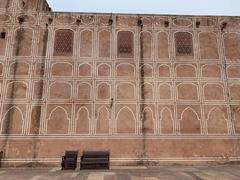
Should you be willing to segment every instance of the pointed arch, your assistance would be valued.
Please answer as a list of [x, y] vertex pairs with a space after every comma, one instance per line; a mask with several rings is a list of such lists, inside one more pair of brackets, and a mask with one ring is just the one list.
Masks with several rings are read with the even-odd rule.
[[3, 117], [1, 125], [1, 133], [4, 134], [22, 134], [22, 130], [23, 122], [24, 118], [22, 110], [19, 107], [15, 106], [11, 106], [6, 112]]
[[90, 126], [90, 116], [89, 116], [90, 114], [88, 109], [86, 108], [88, 107], [83, 106], [82, 108], [81, 106], [77, 112], [76, 125], [76, 134], [89, 134], [90, 130], [89, 128]]
[[145, 107], [142, 112], [141, 117], [142, 117], [141, 120], [143, 122], [143, 126], [142, 129], [143, 133], [148, 134], [154, 134], [155, 121], [154, 114], [151, 108], [149, 107]]
[[207, 125], [208, 133], [211, 134], [227, 134], [228, 132], [227, 119], [224, 112], [218, 107], [213, 107], [209, 112], [207, 118]]
[[160, 78], [167, 78], [171, 77], [171, 73], [170, 68], [168, 65], [164, 64], [160, 66], [159, 66], [158, 70], [160, 71], [158, 73], [160, 74], [158, 74]]
[[145, 82], [145, 83], [140, 86], [142, 86], [141, 90], [143, 91], [144, 99], [153, 99], [154, 97], [154, 89], [152, 84], [148, 82]]
[[135, 97], [135, 85], [131, 83], [123, 82], [125, 83], [121, 83], [117, 84], [117, 99], [126, 99], [124, 100], [130, 99], [134, 99]]
[[64, 100], [71, 99], [72, 93], [72, 85], [68, 82], [53, 82], [50, 86], [50, 99], [54, 99], [58, 100], [59, 99]]
[[167, 33], [163, 32], [159, 32], [157, 36], [158, 36], [158, 56], [159, 60], [161, 58], [167, 58], [165, 59], [169, 58], [169, 35]]
[[141, 71], [145, 72], [144, 73], [144, 77], [153, 77], [153, 67], [152, 66], [148, 64], [145, 64], [141, 66]]
[[187, 107], [182, 111], [180, 121], [180, 130], [181, 134], [200, 134], [201, 130], [200, 123], [200, 119], [197, 113], [193, 108], [189, 107]]
[[159, 99], [165, 100], [169, 100], [172, 99], [172, 89], [170, 84], [166, 83], [163, 83], [158, 86], [159, 94]]
[[123, 107], [118, 111], [116, 120], [117, 122], [117, 133], [135, 133], [135, 117], [133, 112], [129, 107], [125, 106]]
[[68, 134], [69, 122], [70, 124], [70, 117], [69, 119], [68, 114], [66, 110], [66, 109], [60, 106], [57, 106], [50, 112], [49, 117], [47, 120], [47, 133], [50, 134]]
[[73, 65], [71, 63], [65, 62], [55, 62], [57, 63], [53, 63], [51, 67], [51, 72], [52, 76], [64, 76], [62, 77], [68, 76], [72, 76], [73, 74]]
[[169, 109], [171, 108], [165, 107], [161, 110], [160, 115], [160, 120], [161, 134], [173, 134], [173, 118], [172, 111]]
[[111, 47], [110, 48], [111, 38], [111, 32], [108, 30], [102, 30], [98, 32], [99, 40], [99, 57], [110, 57]]
[[110, 125], [109, 127], [110, 121], [110, 115], [109, 111], [106, 106], [103, 106], [99, 108], [98, 111], [98, 115], [96, 119], [97, 120], [96, 125], [96, 133], [99, 134], [107, 134], [109, 133], [109, 129]]
[[120, 63], [122, 64], [118, 64], [116, 67], [116, 72], [118, 73], [116, 73], [118, 77], [134, 77], [135, 75], [135, 66], [133, 64], [127, 63]]

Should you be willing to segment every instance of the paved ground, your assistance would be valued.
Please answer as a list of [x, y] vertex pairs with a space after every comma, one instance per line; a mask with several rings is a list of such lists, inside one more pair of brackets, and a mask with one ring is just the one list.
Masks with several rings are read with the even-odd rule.
[[225, 166], [210, 166], [212, 167], [204, 166], [191, 166], [183, 167], [185, 166], [153, 167], [113, 167], [108, 171], [100, 171], [102, 170], [94, 171], [84, 170], [66, 171], [62, 171], [58, 168], [46, 169], [0, 169], [0, 179], [9, 180], [47, 180], [45, 179], [54, 180], [64, 180], [62, 179], [70, 180], [74, 179], [83, 180], [179, 180], [240, 180], [240, 165], [227, 165]]

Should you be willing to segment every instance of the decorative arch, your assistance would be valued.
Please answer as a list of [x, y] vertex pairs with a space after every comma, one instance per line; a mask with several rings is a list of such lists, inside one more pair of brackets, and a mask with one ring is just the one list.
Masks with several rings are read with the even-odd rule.
[[199, 32], [199, 37], [200, 49], [201, 59], [219, 59], [218, 44], [217, 38], [217, 34], [213, 32], [201, 32], [200, 34]]
[[153, 67], [152, 66], [148, 64], [145, 64], [141, 66], [141, 71], [145, 72], [144, 73], [144, 77], [153, 77]]
[[181, 83], [177, 85], [177, 98], [180, 100], [198, 100], [198, 88], [196, 84], [190, 83]]
[[93, 31], [88, 29], [86, 30], [81, 31], [80, 36], [81, 40], [80, 41], [80, 56], [83, 57], [92, 57], [93, 51]]
[[224, 89], [222, 85], [218, 84], [212, 84], [206, 83], [208, 84], [205, 84], [203, 88], [204, 88], [204, 94], [205, 100], [224, 100]]
[[140, 38], [142, 45], [142, 58], [151, 58], [152, 56], [152, 33], [148, 31], [144, 31], [140, 33]]
[[72, 93], [72, 85], [70, 83], [66, 82], [53, 82], [50, 86], [50, 99], [52, 99], [59, 100], [57, 99], [64, 100], [71, 99]]
[[133, 58], [134, 56], [134, 33], [131, 31], [119, 31], [117, 34], [117, 57], [120, 58]]
[[26, 82], [22, 81], [12, 81], [7, 84], [7, 99], [26, 99], [27, 95], [28, 88], [28, 84]]
[[70, 119], [67, 112], [63, 107], [59, 106], [57, 106], [51, 111], [48, 119], [47, 120], [47, 134], [68, 134], [69, 125], [70, 121]]
[[163, 32], [159, 32], [157, 36], [158, 36], [158, 58], [167, 59], [169, 58], [169, 35], [167, 33]]
[[165, 100], [169, 100], [172, 99], [172, 89], [170, 84], [166, 83], [161, 83], [163, 84], [160, 84], [158, 88], [159, 90], [159, 99]]
[[76, 134], [89, 134], [90, 132], [90, 116], [89, 116], [90, 114], [88, 109], [84, 106], [80, 108], [79, 109], [77, 113], [76, 124]]
[[79, 76], [84, 77], [91, 77], [92, 75], [92, 65], [87, 63], [83, 63], [85, 64], [80, 64], [78, 69], [79, 71]]
[[73, 74], [73, 65], [71, 63], [63, 62], [56, 62], [58, 63], [53, 63], [51, 68], [51, 72], [52, 76], [64, 76], [62, 77], [68, 76], [72, 76]]
[[231, 65], [227, 67], [227, 73], [229, 78], [240, 78], [240, 65]]
[[135, 75], [135, 69], [134, 65], [127, 63], [123, 63], [119, 64], [116, 66], [117, 76], [120, 77], [134, 77]]
[[98, 72], [98, 76], [101, 77], [106, 77], [111, 75], [111, 66], [110, 65], [105, 63], [101, 63], [101, 64], [97, 66]]
[[110, 115], [109, 111], [106, 106], [101, 106], [103, 107], [100, 107], [98, 111], [98, 115], [96, 119], [97, 119], [96, 126], [96, 133], [99, 134], [109, 134], [109, 129], [110, 125], [109, 127], [110, 121]]
[[59, 29], [55, 31], [54, 49], [53, 56], [73, 56], [73, 51], [74, 35], [74, 31], [70, 29]]
[[181, 114], [180, 123], [180, 130], [181, 134], [200, 134], [201, 130], [200, 123], [200, 119], [197, 113], [193, 108], [190, 107], [186, 107]]
[[141, 89], [143, 92], [144, 99], [153, 99], [154, 97], [154, 89], [152, 84], [147, 82], [145, 82], [145, 83], [140, 86], [142, 86]]
[[230, 60], [235, 59], [240, 59], [240, 34], [238, 33], [224, 33], [223, 37], [224, 39], [224, 45], [225, 53], [225, 57]]
[[233, 84], [230, 86], [230, 90], [231, 100], [238, 100], [239, 102], [240, 98], [240, 84]]
[[100, 30], [98, 34], [99, 36], [99, 57], [110, 57], [110, 53], [111, 47], [110, 48], [111, 38], [111, 32], [108, 30], [101, 30], [101, 32]]
[[208, 78], [221, 78], [221, 67], [220, 69], [219, 65], [206, 65], [202, 66], [202, 76]]
[[161, 110], [160, 115], [160, 120], [161, 134], [173, 134], [174, 131], [172, 130], [174, 129], [173, 120], [172, 111], [167, 107], [165, 107]]
[[186, 64], [182, 65], [184, 64], [180, 64], [176, 66], [176, 76], [182, 78], [189, 78], [196, 77], [196, 67], [192, 65], [188, 64]]
[[[17, 28], [15, 32], [15, 36], [13, 48], [13, 56], [31, 56], [32, 44], [33, 38], [32, 40], [33, 34], [33, 30], [29, 28]], [[29, 48], [26, 48], [27, 47]]]
[[224, 112], [218, 107], [213, 107], [209, 112], [207, 118], [207, 125], [208, 133], [211, 134], [227, 134], [228, 132], [227, 119]]
[[126, 99], [124, 100], [130, 99], [134, 99], [135, 97], [135, 85], [131, 83], [121, 83], [117, 84], [117, 99], [124, 99], [122, 100]]
[[1, 124], [1, 133], [4, 134], [23, 134], [22, 129], [24, 118], [22, 110], [18, 107], [17, 106], [13, 106], [9, 108], [4, 115]]
[[143, 123], [142, 131], [144, 131], [141, 133], [146, 134], [154, 134], [154, 130], [155, 124], [154, 114], [151, 108], [149, 107], [145, 107], [141, 115], [142, 119], [141, 117], [141, 120]]
[[30, 67], [29, 63], [23, 62], [13, 62], [12, 64], [11, 62], [9, 69], [9, 74], [12, 76], [16, 76], [14, 75], [21, 76], [28, 76], [30, 68]]
[[92, 91], [91, 84], [84, 82], [85, 83], [80, 83], [78, 86], [78, 99], [85, 100], [90, 100], [91, 98]]
[[159, 77], [163, 78], [167, 78], [171, 77], [171, 73], [170, 68], [168, 65], [164, 64], [164, 65], [159, 66]]
[[97, 99], [110, 99], [111, 94], [111, 90], [110, 88], [111, 86], [107, 83], [100, 83], [97, 87]]
[[116, 121], [117, 119], [117, 133], [126, 133], [131, 134], [135, 133], [135, 117], [133, 111], [128, 107], [126, 106], [122, 108], [118, 111]]
[[192, 33], [188, 32], [177, 32], [174, 34], [175, 44], [175, 48], [176, 56], [179, 57], [192, 57], [194, 56], [193, 43], [193, 37]]

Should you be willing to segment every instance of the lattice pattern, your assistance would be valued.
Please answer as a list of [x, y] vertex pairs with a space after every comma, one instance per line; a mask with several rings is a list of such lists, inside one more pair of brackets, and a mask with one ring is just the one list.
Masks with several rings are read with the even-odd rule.
[[128, 31], [122, 31], [118, 33], [118, 39], [117, 43], [118, 53], [118, 57], [132, 58], [133, 56], [133, 33]]
[[193, 56], [193, 44], [192, 35], [190, 33], [186, 32], [179, 32], [175, 34], [175, 41], [176, 55], [179, 56]]
[[57, 30], [55, 35], [54, 50], [54, 56], [72, 56], [73, 52], [73, 41], [74, 35], [72, 31], [70, 30], [65, 30], [61, 29], [63, 30]]

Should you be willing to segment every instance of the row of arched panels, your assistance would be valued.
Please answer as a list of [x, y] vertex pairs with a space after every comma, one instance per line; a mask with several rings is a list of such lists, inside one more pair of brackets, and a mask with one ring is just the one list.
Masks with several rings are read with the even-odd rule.
[[[98, 36], [95, 37], [93, 29], [82, 30], [79, 35], [80, 40], [75, 40], [77, 36], [71, 29], [59, 29], [55, 31], [54, 39], [53, 56], [73, 56], [75, 46], [77, 46], [80, 57], [90, 58], [97, 54], [98, 57], [106, 58], [111, 56], [111, 48], [116, 46], [112, 46], [112, 32], [108, 30], [102, 30], [98, 32]], [[143, 52], [142, 53], [142, 58], [153, 58], [155, 49], [157, 50], [157, 58], [168, 59], [170, 52], [170, 38], [168, 33], [164, 32], [159, 32], [156, 34], [151, 31], [145, 31], [140, 34]], [[220, 59], [219, 48], [220, 47], [219, 36], [216, 32], [200, 32], [198, 35], [199, 49], [201, 59]], [[117, 42], [115, 53], [117, 58], [134, 58], [135, 54], [135, 36], [134, 32], [126, 30], [127, 31], [118, 31], [116, 37]], [[196, 52], [194, 52], [193, 44], [198, 44], [194, 39], [192, 32], [175, 32], [173, 44], [175, 45], [175, 56], [180, 58], [193, 57]], [[34, 34], [32, 29], [26, 28], [22, 28], [15, 31], [15, 38], [13, 52], [14, 56], [32, 56], [32, 48], [22, 48], [25, 47], [32, 47], [33, 37], [37, 36]], [[240, 59], [240, 52], [239, 48], [240, 36], [238, 33], [225, 33], [223, 36], [224, 52], [227, 59]], [[48, 42], [48, 38], [46, 30], [42, 29], [39, 35], [37, 56], [46, 56], [46, 42]], [[5, 55], [6, 43], [6, 39], [1, 39], [1, 55]], [[98, 46], [96, 53], [94, 48], [95, 44]], [[19, 41], [19, 37], [23, 37], [21, 41]]]
[[[112, 115], [112, 109], [109, 109], [109, 106], [102, 105], [96, 106], [96, 112], [94, 113], [91, 105], [77, 105], [75, 108], [75, 112], [73, 115], [71, 106], [65, 105], [49, 105], [46, 111], [46, 117], [42, 117], [41, 106], [34, 106], [32, 109], [29, 123], [25, 120], [26, 116], [24, 107], [19, 106], [11, 106], [2, 114], [1, 125], [1, 133], [4, 134], [28, 134], [74, 134], [84, 135], [103, 134], [136, 134], [140, 133], [160, 135], [187, 134], [202, 134], [208, 135], [217, 134], [219, 135], [240, 133], [240, 109], [239, 107], [232, 110], [233, 121], [229, 121], [226, 106], [204, 106], [204, 117], [202, 117], [200, 107], [198, 106], [178, 106], [176, 112], [177, 116], [174, 115], [173, 107], [169, 106], [159, 106], [156, 113], [154, 106], [149, 105], [144, 108], [141, 114], [142, 119], [137, 117], [136, 109], [136, 105], [118, 105], [115, 109], [115, 115]], [[39, 119], [46, 119], [46, 121], [41, 120]]]
[[[135, 78], [139, 76], [138, 71], [142, 70], [143, 77], [150, 78], [154, 77], [165, 78], [170, 78], [174, 77], [181, 78], [198, 78], [198, 69], [196, 64], [175, 64], [173, 69], [170, 64], [158, 64], [156, 70], [152, 64], [145, 64], [140, 67], [142, 68], [137, 68], [134, 63], [116, 63], [114, 71], [115, 73], [115, 77], [122, 78]], [[79, 63], [77, 70], [77, 76], [89, 78], [95, 75], [99, 77], [113, 77], [112, 69], [112, 65], [108, 63], [99, 63], [96, 65], [97, 71], [94, 71], [93, 63]], [[59, 78], [74, 77], [74, 67], [73, 63], [63, 62], [55, 62], [50, 64], [50, 76], [53, 77], [61, 77]], [[31, 73], [31, 63], [25, 62], [13, 62], [9, 64], [8, 73], [9, 76], [19, 77], [24, 76], [29, 76]], [[201, 67], [201, 74], [200, 74], [202, 78], [222, 78], [223, 74], [221, 65], [209, 64], [203, 64]], [[240, 65], [231, 65], [227, 67], [227, 72], [228, 78], [240, 78]], [[37, 63], [34, 68], [33, 75], [44, 76], [46, 75], [44, 64]], [[0, 62], [0, 76], [3, 76], [4, 71], [4, 64]]]
[[[91, 100], [96, 99], [103, 100], [107, 100], [111, 99], [115, 96], [115, 100], [133, 101], [138, 99], [153, 100], [157, 99], [162, 100], [172, 100], [174, 95], [179, 100], [186, 100], [199, 101], [199, 97], [202, 93], [200, 92], [198, 83], [182, 82], [175, 82], [175, 91], [173, 91], [173, 83], [169, 82], [155, 84], [150, 82], [143, 83], [140, 87], [138, 91], [142, 91], [141, 96], [143, 97], [138, 97], [137, 92], [136, 84], [133, 82], [116, 82], [115, 86], [112, 85], [112, 82], [99, 82], [98, 81], [94, 89], [92, 82], [77, 82], [74, 86], [74, 83], [70, 81], [69, 82], [65, 82], [60, 81], [50, 82], [49, 87], [45, 93], [43, 81], [35, 81], [32, 88], [31, 95], [33, 99], [42, 99], [47, 92], [47, 98], [50, 100], [63, 101], [75, 99], [78, 100]], [[9, 81], [6, 85], [6, 99], [27, 100], [29, 91], [29, 84], [24, 81]], [[225, 95], [224, 84], [218, 83], [202, 83], [203, 93], [203, 99], [207, 101], [225, 101], [226, 97]], [[240, 86], [239, 82], [234, 84], [230, 84], [229, 92], [232, 101], [240, 101], [240, 96], [239, 92], [240, 90]]]

